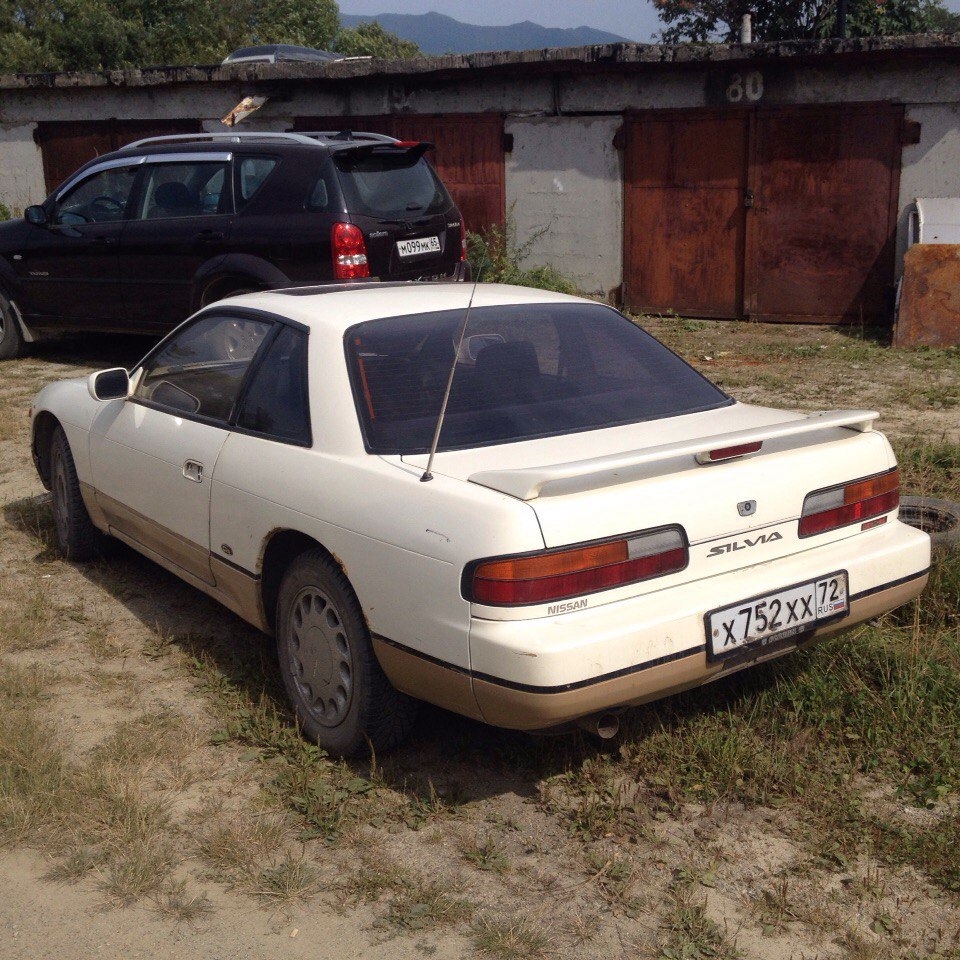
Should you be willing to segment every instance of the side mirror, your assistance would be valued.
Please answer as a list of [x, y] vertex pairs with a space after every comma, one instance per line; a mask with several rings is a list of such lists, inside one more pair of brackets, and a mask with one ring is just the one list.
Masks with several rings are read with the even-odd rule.
[[45, 225], [48, 221], [47, 215], [45, 209], [39, 205], [32, 205], [27, 207], [24, 213], [25, 220], [30, 223], [36, 225]]
[[126, 398], [130, 395], [130, 381], [128, 373], [124, 368], [112, 368], [107, 370], [96, 372], [90, 375], [87, 381], [88, 391], [92, 398], [99, 401], [103, 401]]

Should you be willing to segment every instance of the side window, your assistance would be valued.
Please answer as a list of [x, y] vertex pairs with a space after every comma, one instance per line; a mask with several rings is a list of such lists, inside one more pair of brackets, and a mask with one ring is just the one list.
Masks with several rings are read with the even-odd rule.
[[193, 323], [168, 342], [147, 361], [134, 396], [174, 412], [198, 415], [226, 422], [229, 419], [249, 365], [271, 327], [270, 323], [224, 316], [208, 315]]
[[225, 188], [227, 183], [227, 163], [219, 161], [207, 162], [178, 162], [156, 164], [147, 169], [139, 205], [138, 218], [144, 220], [191, 217], [229, 212], [230, 204]]
[[75, 187], [57, 204], [52, 218], [54, 223], [75, 226], [87, 223], [118, 221], [123, 218], [138, 168], [127, 168], [112, 168], [93, 175]]
[[276, 158], [264, 157], [243, 157], [237, 165], [237, 174], [236, 195], [238, 208], [246, 204], [256, 193], [272, 172], [279, 162]]
[[237, 426], [281, 440], [299, 443], [310, 443], [310, 428], [306, 368], [306, 334], [286, 326], [268, 348], [253, 375], [243, 401]]

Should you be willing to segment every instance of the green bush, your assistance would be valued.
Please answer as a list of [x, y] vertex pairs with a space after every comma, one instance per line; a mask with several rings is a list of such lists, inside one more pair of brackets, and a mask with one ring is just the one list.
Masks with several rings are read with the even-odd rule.
[[494, 225], [482, 233], [467, 232], [467, 256], [472, 268], [474, 278], [486, 282], [496, 282], [532, 287], [574, 295], [579, 292], [575, 284], [551, 266], [521, 267], [545, 229], [535, 233], [522, 243], [518, 243], [514, 224], [508, 216], [506, 227]]
[[12, 216], [8, 207], [0, 201], [0, 221], [10, 220]]

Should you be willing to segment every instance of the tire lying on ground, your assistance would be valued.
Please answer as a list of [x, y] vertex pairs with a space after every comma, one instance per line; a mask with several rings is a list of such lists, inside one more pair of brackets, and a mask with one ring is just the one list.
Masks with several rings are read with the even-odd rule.
[[960, 503], [932, 498], [905, 496], [900, 499], [900, 519], [904, 522], [930, 534], [933, 550], [945, 550], [956, 549], [960, 544]]

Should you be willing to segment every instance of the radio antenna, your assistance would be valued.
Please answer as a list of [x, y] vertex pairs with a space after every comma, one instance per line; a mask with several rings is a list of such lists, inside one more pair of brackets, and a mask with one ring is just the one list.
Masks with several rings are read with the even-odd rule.
[[460, 329], [455, 351], [448, 377], [441, 407], [430, 448], [426, 469], [420, 478], [421, 483], [433, 480], [432, 468], [449, 399], [451, 392], [457, 364], [479, 279], [479, 275], [473, 287]]

